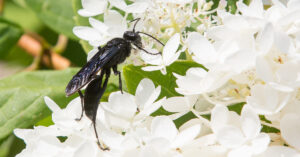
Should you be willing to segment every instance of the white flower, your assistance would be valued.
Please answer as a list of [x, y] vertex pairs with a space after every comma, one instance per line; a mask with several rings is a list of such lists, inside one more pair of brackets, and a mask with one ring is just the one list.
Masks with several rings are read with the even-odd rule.
[[143, 122], [149, 115], [155, 111], [161, 106], [164, 99], [158, 100], [160, 101], [155, 102], [159, 95], [162, 87], [158, 86], [156, 89], [151, 80], [147, 79], [143, 79], [137, 88], [136, 93], [136, 97], [130, 94], [125, 92], [122, 95], [121, 92], [115, 92], [110, 95], [108, 102], [103, 102], [102, 104], [105, 111], [107, 111], [106, 116], [106, 120], [107, 126], [113, 128], [117, 131], [125, 131], [131, 128], [131, 127], [139, 125], [139, 123]]
[[266, 151], [261, 154], [257, 156], [254, 157], [300, 157], [300, 152], [298, 152], [295, 150], [289, 147], [283, 146], [270, 146]]
[[81, 1], [82, 3], [83, 9], [78, 10], [78, 14], [82, 16], [88, 16], [86, 17], [98, 15], [104, 13], [104, 11], [105, 11], [107, 7], [107, 2], [108, 4], [107, 0], [83, 0]]
[[[177, 130], [175, 125], [171, 119], [169, 117], [165, 116], [161, 116], [159, 117], [155, 117], [152, 121], [150, 129], [150, 135], [144, 139], [145, 145], [146, 145], [145, 149], [146, 149], [154, 151], [154, 154], [159, 154], [162, 156], [166, 156], [169, 154], [180, 154], [180, 151], [184, 151], [184, 146], [188, 144], [194, 140], [199, 133], [201, 128], [199, 124], [194, 125], [180, 131]], [[141, 156], [145, 156], [147, 154], [145, 154]], [[176, 150], [181, 150], [178, 152]]]
[[89, 18], [89, 23], [90, 23], [92, 27], [84, 26], [75, 26], [73, 29], [74, 34], [80, 38], [89, 42], [89, 44], [95, 47], [98, 47], [106, 43], [113, 38], [118, 37], [123, 37], [123, 33], [127, 30], [127, 25], [124, 21], [122, 15], [115, 11], [109, 11], [107, 15], [104, 16], [104, 22], [99, 21], [93, 18]]
[[162, 55], [160, 55], [150, 56], [150, 55], [145, 53], [141, 56], [143, 60], [147, 63], [155, 65], [156, 66], [151, 66], [143, 67], [142, 69], [145, 71], [150, 71], [161, 70], [162, 74], [164, 74], [164, 76], [167, 72], [166, 70], [166, 66], [168, 66], [172, 64], [173, 62], [177, 60], [181, 52], [185, 50], [185, 48], [180, 49], [182, 50], [177, 51], [178, 48], [180, 44], [180, 37], [179, 33], [176, 33], [170, 38], [164, 47]]
[[[26, 147], [21, 153], [16, 156], [21, 157], [36, 157], [43, 156], [48, 157], [61, 156], [61, 155], [69, 157], [75, 156], [80, 154], [84, 154], [88, 155], [92, 157], [96, 157], [101, 151], [98, 146], [97, 146], [93, 128], [91, 126], [91, 122], [88, 118], [84, 116], [79, 122], [74, 119], [80, 118], [81, 110], [81, 106], [79, 97], [70, 102], [66, 108], [62, 109], [57, 105], [49, 98], [45, 96], [45, 101], [48, 106], [53, 112], [52, 119], [55, 124], [48, 127], [38, 126], [33, 129], [15, 129], [14, 131], [15, 135], [23, 139], [26, 143]], [[66, 138], [64, 142], [61, 142], [58, 137]]]
[[[18, 155], [16, 156], [23, 156], [25, 157], [42, 155], [45, 156], [53, 156], [58, 155], [63, 148], [61, 142], [55, 137], [59, 135], [59, 130], [55, 127], [51, 127], [37, 126], [39, 127], [34, 127], [34, 129], [15, 129], [14, 132], [16, 136], [23, 139], [26, 144], [26, 149], [25, 149]], [[46, 151], [44, 150], [49, 150], [47, 149], [51, 149], [54, 151]]]
[[207, 72], [207, 71], [202, 68], [191, 68], [186, 72], [186, 76], [182, 76], [174, 73], [174, 75], [177, 79], [176, 82], [178, 86], [179, 87], [174, 89], [178, 92], [185, 95], [189, 95], [200, 94], [211, 92], [219, 88], [227, 82], [233, 74], [228, 72], [227, 70], [222, 71], [218, 71], [213, 69]]
[[126, 12], [127, 13], [144, 13], [147, 8], [148, 8], [149, 4], [150, 3], [145, 0], [137, 0], [131, 4], [129, 5], [126, 4], [124, 0], [109, 0], [109, 1], [111, 5], [116, 7]]
[[48, 97], [45, 97], [44, 99], [46, 104], [51, 111], [53, 112], [52, 115], [52, 120], [55, 124], [56, 126], [62, 130], [67, 130], [71, 129], [71, 130], [75, 129], [79, 130], [87, 126], [88, 125], [90, 125], [90, 121], [85, 117], [84, 116], [80, 122], [75, 121], [75, 119], [79, 118], [81, 114], [81, 102], [79, 97], [71, 101], [65, 109], [60, 109], [60, 107], [52, 100]]
[[193, 1], [191, 0], [156, 0], [157, 2], [162, 3], [166, 3], [181, 4], [181, 5], [184, 4], [190, 3]]
[[300, 125], [299, 121], [300, 121], [299, 111], [298, 114], [292, 114], [294, 113], [287, 114], [281, 119], [280, 124], [280, 128], [282, 137], [284, 138], [288, 145], [292, 146], [298, 150], [299, 152], [300, 150], [300, 130]]
[[[239, 74], [247, 70], [251, 69], [255, 67], [255, 60], [259, 52], [255, 51], [254, 51], [253, 47], [246, 47], [242, 45], [241, 41], [242, 42], [248, 46], [250, 46], [246, 43], [250, 43], [255, 41], [243, 41], [244, 39], [239, 39], [239, 37], [235, 38], [237, 39], [228, 39], [217, 41], [215, 41], [214, 46], [216, 50], [215, 51], [216, 56], [215, 61], [210, 63], [207, 68], [210, 70], [219, 71], [225, 72], [233, 74]], [[194, 59], [200, 63], [200, 61], [196, 54]], [[234, 34], [238, 32], [232, 32]], [[242, 37], [247, 36], [246, 34]], [[227, 34], [222, 34], [225, 35]]]
[[164, 103], [163, 108], [168, 111], [178, 113], [172, 115], [173, 118], [171, 119], [176, 119], [182, 116], [190, 111], [192, 111], [195, 104], [198, 98], [198, 96], [195, 95], [195, 96], [176, 97], [172, 97], [165, 100]]
[[300, 68], [300, 63], [298, 60], [294, 60], [287, 58], [288, 61], [284, 61], [282, 56], [278, 56], [279, 60], [280, 59], [279, 63], [274, 62], [269, 59], [265, 57], [258, 57], [256, 62], [256, 70], [259, 78], [260, 78], [274, 88], [280, 91], [287, 92], [291, 92], [295, 90], [295, 88], [299, 87], [300, 85], [300, 71], [299, 66]]
[[254, 0], [248, 5], [250, 6], [248, 6], [240, 1], [237, 2], [237, 7], [240, 12], [245, 16], [248, 17], [263, 18], [264, 11], [263, 7], [263, 3], [262, 0]]
[[[203, 36], [199, 33], [194, 32], [189, 34], [187, 39], [186, 42], [189, 49], [189, 53], [193, 53], [194, 54], [193, 59], [194, 60], [200, 64], [204, 65], [206, 68], [210, 69], [216, 66], [217, 65], [224, 64], [221, 66], [228, 66], [228, 63], [225, 62], [230, 58], [234, 58], [235, 53], [241, 53], [243, 52], [238, 52], [239, 48], [236, 42], [226, 41], [222, 42], [218, 42], [214, 44], [213, 44], [209, 41]], [[245, 61], [244, 63], [243, 61], [244, 65], [240, 65], [237, 67], [245, 66]], [[233, 66], [237, 66], [236, 62]], [[242, 59], [243, 58], [239, 58], [241, 61]], [[238, 58], [237, 58], [234, 60], [238, 60]]]
[[212, 111], [211, 120], [211, 127], [213, 131], [217, 138], [217, 141], [222, 145], [230, 149], [231, 149], [227, 155], [231, 157], [236, 156], [249, 156], [261, 153], [266, 150], [269, 143], [270, 139], [268, 135], [264, 133], [260, 133], [261, 127], [259, 118], [249, 106], [245, 105], [242, 110], [241, 116], [234, 112], [230, 111], [224, 106], [217, 105]]
[[207, 37], [214, 40], [215, 41], [229, 41], [236, 42], [240, 49], [244, 51], [253, 51], [255, 42], [254, 34], [258, 32], [259, 28], [263, 28], [263, 25], [256, 25], [256, 23], [251, 22], [246, 20], [246, 18], [242, 16], [236, 15], [227, 14], [227, 15], [223, 17], [223, 25], [213, 27], [209, 29], [207, 33]]
[[277, 113], [287, 104], [290, 98], [291, 94], [289, 93], [279, 91], [273, 88], [269, 85], [265, 85], [257, 84], [251, 87], [251, 96], [248, 96], [247, 99], [247, 104], [249, 104], [258, 114], [269, 115]]

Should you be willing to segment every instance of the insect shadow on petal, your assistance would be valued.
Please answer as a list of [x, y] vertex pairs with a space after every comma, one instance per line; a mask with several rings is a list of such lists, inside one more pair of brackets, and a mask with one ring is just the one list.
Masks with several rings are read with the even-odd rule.
[[[142, 43], [140, 34], [146, 35], [152, 38], [162, 45], [164, 46], [164, 44], [154, 37], [149, 34], [143, 32], [135, 31], [136, 25], [141, 18], [138, 18], [131, 21], [131, 22], [136, 21], [132, 31], [127, 31], [123, 34], [123, 38], [115, 38], [107, 42], [107, 44], [103, 47], [98, 46], [98, 52], [82, 67], [78, 73], [74, 75], [70, 82], [68, 84], [65, 91], [66, 95], [69, 96], [77, 92], [81, 99], [82, 110], [80, 118], [75, 120], [81, 120], [84, 111], [88, 118], [92, 121], [92, 123], [97, 141], [98, 146], [103, 150], [109, 150], [109, 148], [102, 145], [99, 140], [96, 128], [96, 119], [97, 111], [100, 100], [104, 93], [106, 89], [109, 78], [111, 73], [111, 69], [113, 70], [114, 74], [119, 76], [119, 88], [123, 94], [122, 88], [121, 75], [117, 68], [117, 65], [125, 61], [125, 60], [130, 54], [132, 49], [132, 45], [136, 48], [145, 52], [152, 55], [157, 55], [162, 53], [151, 53], [144, 49]], [[87, 86], [84, 95], [81, 90], [86, 84]], [[96, 74], [100, 71], [100, 75]], [[105, 78], [103, 82], [103, 80], [105, 74]]]

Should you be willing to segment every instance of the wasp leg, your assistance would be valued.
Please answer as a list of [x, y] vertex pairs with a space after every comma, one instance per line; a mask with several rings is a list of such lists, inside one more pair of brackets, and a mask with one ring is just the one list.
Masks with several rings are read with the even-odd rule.
[[121, 72], [117, 70], [117, 66], [115, 66], [117, 65], [113, 66], [113, 71], [115, 75], [119, 75], [119, 88], [122, 94], [123, 94], [122, 87], [121, 73]]
[[[104, 150], [108, 150], [108, 148], [105, 148], [100, 144], [96, 128], [96, 121], [97, 111], [100, 101], [100, 100], [104, 93], [106, 89], [109, 77], [110, 77], [110, 70], [102, 70], [100, 76], [98, 76], [93, 80], [89, 83], [86, 89], [84, 97], [84, 109], [86, 114], [89, 119], [91, 119], [94, 128], [96, 139], [97, 137], [97, 143], [100, 149]], [[106, 77], [102, 87], [101, 86], [104, 73], [106, 73]]]
[[78, 93], [80, 97], [81, 101], [81, 108], [82, 106], [81, 114], [80, 118], [77, 118], [74, 120], [79, 121], [82, 119], [84, 110], [84, 97], [81, 91], [79, 89]]
[[102, 92], [103, 88], [101, 87], [102, 83], [102, 80], [104, 75], [104, 71], [101, 71], [100, 77], [98, 74], [97, 76], [96, 74], [95, 79], [92, 80], [88, 85], [85, 91], [84, 98], [84, 110], [86, 114], [86, 115], [89, 119], [93, 120], [93, 116], [97, 114], [97, 109], [101, 98], [103, 94]]
[[[95, 135], [96, 135], [98, 147], [103, 150], [109, 150], [109, 148], [108, 147], [104, 148], [104, 146], [102, 146], [99, 140], [96, 128], [96, 119], [97, 111], [96, 114], [93, 115], [93, 121], [92, 119]], [[101, 98], [105, 91], [107, 86], [110, 75], [110, 69], [106, 71], [106, 77], [103, 85], [99, 93], [100, 96], [101, 94], [101, 97], [100, 98]], [[99, 98], [99, 100], [100, 103], [100, 99]]]

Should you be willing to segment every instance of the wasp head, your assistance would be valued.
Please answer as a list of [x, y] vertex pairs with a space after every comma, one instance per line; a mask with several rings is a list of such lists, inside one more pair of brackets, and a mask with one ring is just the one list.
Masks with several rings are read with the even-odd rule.
[[142, 47], [142, 44], [141, 37], [138, 33], [138, 32], [131, 31], [127, 31], [123, 34], [123, 38], [128, 41], [137, 46], [138, 47]]

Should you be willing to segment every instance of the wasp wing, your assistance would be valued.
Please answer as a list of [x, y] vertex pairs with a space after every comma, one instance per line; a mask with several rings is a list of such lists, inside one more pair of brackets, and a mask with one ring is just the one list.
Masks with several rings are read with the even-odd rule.
[[73, 77], [67, 86], [65, 92], [67, 96], [69, 96], [73, 94], [79, 90], [93, 79], [94, 76], [100, 71], [103, 66], [110, 61], [112, 57], [113, 57], [118, 53], [120, 49], [118, 47], [114, 46], [113, 46], [109, 48], [105, 48], [105, 47], [99, 50], [99, 52], [88, 61], [80, 70], [77, 74], [73, 76]]

